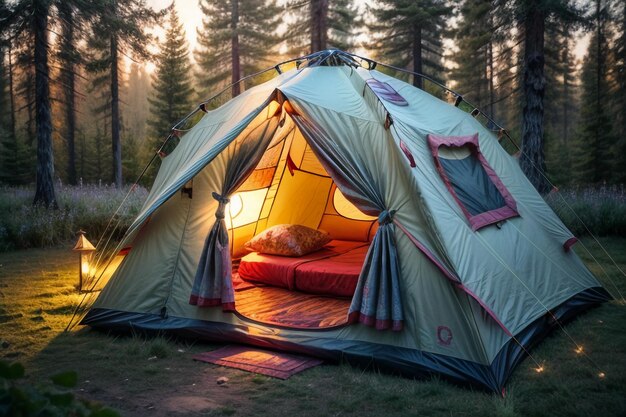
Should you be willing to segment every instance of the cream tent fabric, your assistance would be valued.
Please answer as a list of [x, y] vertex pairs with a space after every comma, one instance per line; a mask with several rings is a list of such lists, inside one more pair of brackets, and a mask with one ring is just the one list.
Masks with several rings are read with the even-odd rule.
[[[177, 148], [165, 158], [145, 204], [123, 241], [131, 250], [82, 322], [95, 327], [159, 329], [216, 340], [239, 342], [370, 364], [412, 375], [440, 374], [457, 382], [467, 382], [499, 391], [525, 352], [520, 344], [530, 346], [550, 328], [551, 315], [564, 320], [592, 305], [608, 299], [608, 295], [569, 247], [573, 237], [532, 187], [513, 158], [501, 148], [494, 134], [465, 112], [402, 81], [373, 70], [345, 65], [297, 68], [249, 90], [207, 114], [183, 136]], [[282, 223], [297, 223], [323, 228], [340, 238], [367, 242], [384, 235], [385, 246], [394, 245], [402, 322], [402, 331], [382, 331], [358, 323], [321, 330], [291, 329], [259, 323], [216, 307], [204, 308], [188, 303], [201, 257], [215, 255], [204, 243], [215, 226], [228, 236], [229, 254], [238, 257], [246, 240], [270, 226]], [[437, 171], [427, 135], [459, 137], [477, 134], [481, 154], [516, 201], [519, 216], [474, 231]], [[228, 171], [241, 162], [241, 144], [252, 137], [263, 152], [253, 152], [255, 170], [243, 169], [234, 177]], [[402, 106], [377, 94], [367, 82], [373, 78], [390, 86], [407, 104]], [[342, 201], [353, 210], [363, 212], [358, 220], [339, 215], [332, 201]], [[193, 199], [179, 193], [180, 188], [192, 182]], [[326, 150], [343, 161], [333, 165], [322, 154]], [[271, 135], [254, 135], [260, 126], [270, 126]], [[358, 190], [369, 184], [374, 191], [367, 195]], [[349, 172], [361, 172], [362, 183], [353, 178]], [[311, 130], [325, 132], [313, 139]], [[387, 210], [380, 223], [376, 217]]]

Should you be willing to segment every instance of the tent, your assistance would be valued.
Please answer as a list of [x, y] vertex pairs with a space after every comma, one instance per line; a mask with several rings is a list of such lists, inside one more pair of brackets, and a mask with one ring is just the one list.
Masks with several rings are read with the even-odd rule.
[[[504, 151], [493, 131], [454, 105], [400, 80], [358, 63], [354, 55], [328, 50], [239, 95], [212, 111], [203, 106], [203, 118], [181, 136], [179, 145], [164, 158], [148, 197], [122, 243], [129, 251], [81, 323], [98, 328], [159, 330], [210, 340], [242, 343], [273, 349], [298, 352], [416, 376], [439, 375], [447, 379], [500, 392], [517, 364], [551, 329], [584, 310], [611, 298], [570, 247], [577, 241], [524, 176], [515, 158]], [[245, 244], [254, 236], [279, 224], [295, 224], [326, 231], [333, 240], [329, 246], [300, 258], [245, 252]], [[242, 279], [244, 267], [266, 277]]]

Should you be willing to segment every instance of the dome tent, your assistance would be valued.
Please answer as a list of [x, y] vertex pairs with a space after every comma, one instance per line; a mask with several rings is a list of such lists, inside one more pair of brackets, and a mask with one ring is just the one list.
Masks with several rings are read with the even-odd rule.
[[[575, 239], [525, 177], [514, 158], [504, 151], [493, 133], [464, 111], [404, 82], [357, 63], [355, 56], [339, 51], [326, 51], [303, 58], [301, 65], [247, 91], [206, 114], [182, 138], [175, 150], [165, 157], [146, 201], [122, 243], [131, 248], [81, 323], [95, 327], [164, 330], [209, 340], [237, 342], [375, 366], [413, 376], [437, 374], [456, 382], [471, 384], [499, 392], [525, 352], [555, 325], [592, 306], [611, 298], [570, 248]], [[336, 241], [361, 242], [365, 248], [355, 287], [343, 304], [330, 297], [307, 297], [307, 309], [322, 317], [317, 325], [297, 325], [278, 314], [261, 314], [260, 310], [279, 298], [306, 297], [290, 274], [279, 295], [267, 286], [250, 299], [257, 286], [238, 280], [246, 240], [279, 224], [298, 224], [327, 231]], [[302, 265], [303, 260], [271, 260], [298, 264], [288, 274]], [[305, 313], [291, 307], [293, 321]]]

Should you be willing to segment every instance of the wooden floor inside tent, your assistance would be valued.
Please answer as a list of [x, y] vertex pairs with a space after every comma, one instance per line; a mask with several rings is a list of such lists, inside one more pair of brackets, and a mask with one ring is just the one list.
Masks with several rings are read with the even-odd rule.
[[293, 328], [307, 329], [312, 328], [330, 328], [345, 325], [347, 321], [348, 312], [351, 300], [346, 298], [337, 298], [303, 293], [276, 287], [254, 286], [240, 290], [235, 292], [235, 299], [236, 311], [242, 316], [263, 323]]

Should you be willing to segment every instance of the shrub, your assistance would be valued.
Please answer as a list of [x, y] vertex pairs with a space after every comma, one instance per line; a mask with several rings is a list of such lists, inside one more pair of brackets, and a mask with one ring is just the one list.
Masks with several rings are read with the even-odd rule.
[[626, 193], [623, 185], [619, 186], [575, 187], [560, 190], [558, 194], [553, 193], [546, 196], [546, 200], [568, 228], [577, 236], [589, 234], [585, 226], [595, 235], [602, 236], [612, 235], [621, 236], [626, 236]]
[[55, 385], [30, 386], [18, 383], [24, 377], [24, 367], [18, 363], [8, 363], [0, 360], [0, 415], [7, 416], [50, 416], [103, 417], [118, 417], [119, 414], [98, 404], [75, 398], [74, 394], [68, 390], [75, 386], [77, 381], [77, 374], [71, 371], [57, 374], [51, 377], [51, 382]]
[[138, 212], [148, 194], [144, 188], [136, 187], [129, 193], [130, 188], [117, 189], [113, 186], [97, 185], [65, 186], [59, 183], [56, 187], [57, 200], [59, 204], [59, 210], [47, 209], [41, 206], [33, 206], [32, 201], [34, 193], [32, 189], [24, 187], [0, 187], [0, 251], [38, 247], [48, 247], [70, 242], [75, 239], [78, 231], [82, 229], [88, 232], [90, 240], [95, 242], [104, 233], [109, 221], [128, 193], [128, 197], [112, 225], [117, 225], [113, 238], [121, 238]]

